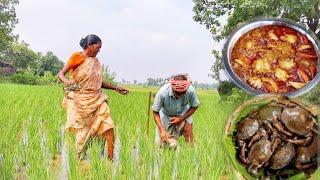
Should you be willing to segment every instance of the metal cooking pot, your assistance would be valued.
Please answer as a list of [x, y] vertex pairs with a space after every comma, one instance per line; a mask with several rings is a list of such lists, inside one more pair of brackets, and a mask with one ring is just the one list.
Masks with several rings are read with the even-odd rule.
[[289, 27], [293, 29], [306, 36], [314, 46], [318, 59], [317, 67], [318, 71], [316, 76], [307, 85], [302, 88], [298, 89], [295, 91], [286, 93], [282, 93], [282, 95], [293, 97], [301, 95], [308, 92], [310, 90], [315, 86], [316, 86], [320, 79], [320, 43], [315, 34], [304, 27], [295, 22], [291, 20], [280, 18], [258, 18], [246, 22], [236, 29], [235, 29], [231, 35], [228, 39], [224, 47], [223, 51], [224, 65], [228, 75], [235, 84], [239, 87], [251, 94], [257, 95], [266, 94], [263, 91], [255, 89], [250, 86], [245, 82], [241, 80], [233, 70], [230, 63], [231, 59], [231, 55], [233, 48], [242, 35], [256, 28], [268, 25], [280, 25]]

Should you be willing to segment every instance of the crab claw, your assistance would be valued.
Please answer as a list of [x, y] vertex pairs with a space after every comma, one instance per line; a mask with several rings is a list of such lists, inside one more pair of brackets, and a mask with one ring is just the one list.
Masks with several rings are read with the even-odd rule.
[[317, 67], [315, 65], [311, 65], [309, 68], [310, 73], [312, 78], [314, 78], [316, 75], [317, 71]]
[[296, 55], [302, 59], [306, 59], [315, 60], [318, 58], [317, 55], [313, 54], [305, 53], [301, 52], [297, 52]]
[[305, 86], [307, 84], [305, 83], [291, 81], [290, 80], [288, 84], [296, 89], [299, 89]]
[[307, 76], [307, 72], [306, 74], [302, 69], [298, 68], [297, 71], [297, 73], [301, 81], [306, 82], [310, 81], [310, 79], [308, 75]]
[[308, 44], [302, 44], [297, 48], [298, 51], [307, 50], [305, 49], [309, 49], [312, 47]]
[[253, 87], [259, 89], [261, 89], [263, 85], [263, 83], [260, 78], [256, 77], [251, 77], [248, 79], [248, 83]]
[[248, 164], [248, 161], [245, 156], [246, 148], [246, 144], [245, 142], [241, 148], [240, 153], [240, 155], [239, 156], [242, 163], [246, 165]]
[[276, 83], [273, 79], [265, 77], [262, 77], [261, 79], [267, 91], [272, 92], [278, 92], [278, 87]]
[[278, 37], [273, 31], [269, 31], [268, 34], [268, 38], [271, 40], [278, 41], [279, 38]]
[[305, 139], [288, 139], [288, 141], [292, 143], [297, 145], [304, 146], [310, 143], [311, 143], [311, 142], [313, 139], [313, 137], [308, 137]]
[[308, 38], [306, 36], [299, 33], [296, 34], [300, 37], [299, 38], [300, 42], [307, 44], [308, 42]]
[[297, 36], [290, 34], [285, 34], [285, 35], [280, 37], [281, 40], [288, 42], [292, 44], [296, 42], [297, 40]]
[[247, 59], [243, 58], [238, 58], [233, 60], [235, 61], [235, 62], [240, 65], [244, 68], [248, 68], [250, 63]]

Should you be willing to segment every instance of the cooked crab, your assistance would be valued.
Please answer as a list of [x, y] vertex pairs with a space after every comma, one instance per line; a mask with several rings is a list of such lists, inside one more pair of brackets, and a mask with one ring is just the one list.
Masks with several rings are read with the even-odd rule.
[[238, 58], [234, 60], [237, 64], [241, 65], [243, 68], [248, 68], [249, 66], [249, 61], [245, 58]]
[[268, 92], [278, 92], [278, 87], [276, 83], [273, 79], [265, 77], [262, 77], [261, 79], [264, 85], [264, 86]]
[[280, 59], [278, 62], [280, 68], [285, 70], [289, 70], [293, 69], [296, 65], [296, 62], [295, 64], [294, 59], [287, 58], [285, 59]]
[[297, 71], [297, 73], [301, 81], [306, 82], [310, 81], [310, 78], [306, 72], [300, 68], [298, 68]]
[[284, 70], [280, 68], [276, 68], [275, 71], [275, 77], [280, 80], [282, 81], [286, 81], [289, 77], [289, 74]]
[[296, 89], [299, 89], [305, 86], [307, 84], [305, 83], [290, 81], [289, 81], [288, 84]]
[[302, 44], [296, 49], [299, 51], [306, 50], [307, 49], [311, 49], [311, 46], [308, 44]]
[[263, 87], [263, 83], [261, 79], [262, 78], [256, 77], [251, 77], [248, 79], [248, 83], [253, 87], [257, 89], [261, 89]]
[[258, 59], [256, 60], [252, 63], [253, 71], [257, 73], [261, 73], [263, 74], [271, 72], [271, 67], [269, 61], [266, 59]]
[[289, 27], [276, 25], [269, 25], [254, 29], [242, 35], [235, 45], [232, 52], [232, 66], [240, 79], [255, 89], [270, 93], [286, 93], [294, 91], [303, 87], [315, 78], [318, 72], [318, 53], [306, 36], [300, 33], [294, 29]]
[[279, 39], [277, 35], [273, 33], [275, 32], [272, 30], [271, 29], [268, 33], [268, 38], [271, 40], [278, 41]]
[[280, 37], [281, 40], [288, 42], [292, 44], [296, 42], [298, 38], [296, 35], [289, 34], [285, 34], [285, 35]]

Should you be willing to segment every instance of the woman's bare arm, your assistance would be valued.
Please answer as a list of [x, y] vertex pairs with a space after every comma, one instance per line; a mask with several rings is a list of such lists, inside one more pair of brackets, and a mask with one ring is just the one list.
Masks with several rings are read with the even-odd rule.
[[123, 95], [125, 95], [129, 93], [130, 92], [126, 89], [122, 87], [120, 87], [116, 85], [114, 85], [105, 81], [106, 80], [103, 80], [102, 85], [101, 87], [103, 88], [110, 89], [114, 90]]
[[102, 88], [114, 90], [116, 90], [117, 86], [107, 82], [104, 80], [103, 80], [102, 84]]
[[59, 71], [58, 76], [61, 82], [65, 84], [69, 81], [68, 80], [65, 76], [68, 72], [70, 69], [70, 67], [68, 63], [66, 63], [63, 68]]

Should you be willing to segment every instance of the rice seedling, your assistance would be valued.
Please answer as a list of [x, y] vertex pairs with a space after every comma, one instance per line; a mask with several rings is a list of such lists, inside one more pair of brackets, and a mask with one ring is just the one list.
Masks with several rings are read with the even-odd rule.
[[131, 93], [125, 97], [110, 91], [105, 91], [109, 98], [109, 104], [111, 111], [111, 115], [116, 125], [115, 131], [116, 137], [115, 158], [113, 163], [109, 162], [106, 155], [101, 154], [104, 141], [93, 140], [87, 151], [88, 158], [81, 162], [77, 162], [74, 136], [68, 132], [64, 132], [63, 127], [66, 120], [66, 111], [62, 108], [61, 103], [63, 96], [62, 88], [58, 86], [36, 86], [5, 84], [0, 84], [0, 102], [1, 106], [0, 113], [0, 162], [0, 179], [11, 179], [17, 177], [36, 179], [40, 177], [44, 179], [90, 179], [204, 179], [234, 178], [222, 144], [222, 138], [224, 127], [229, 115], [235, 108], [232, 103], [220, 102], [216, 91], [198, 91], [201, 104], [198, 110], [194, 115], [194, 127], [195, 143], [194, 148], [185, 143], [183, 136], [179, 140], [179, 146], [177, 150], [160, 149], [154, 146], [155, 132], [155, 125], [151, 114], [149, 134], [147, 131], [147, 119], [149, 91], [156, 92], [156, 88], [149, 89], [141, 87], [129, 87]]

